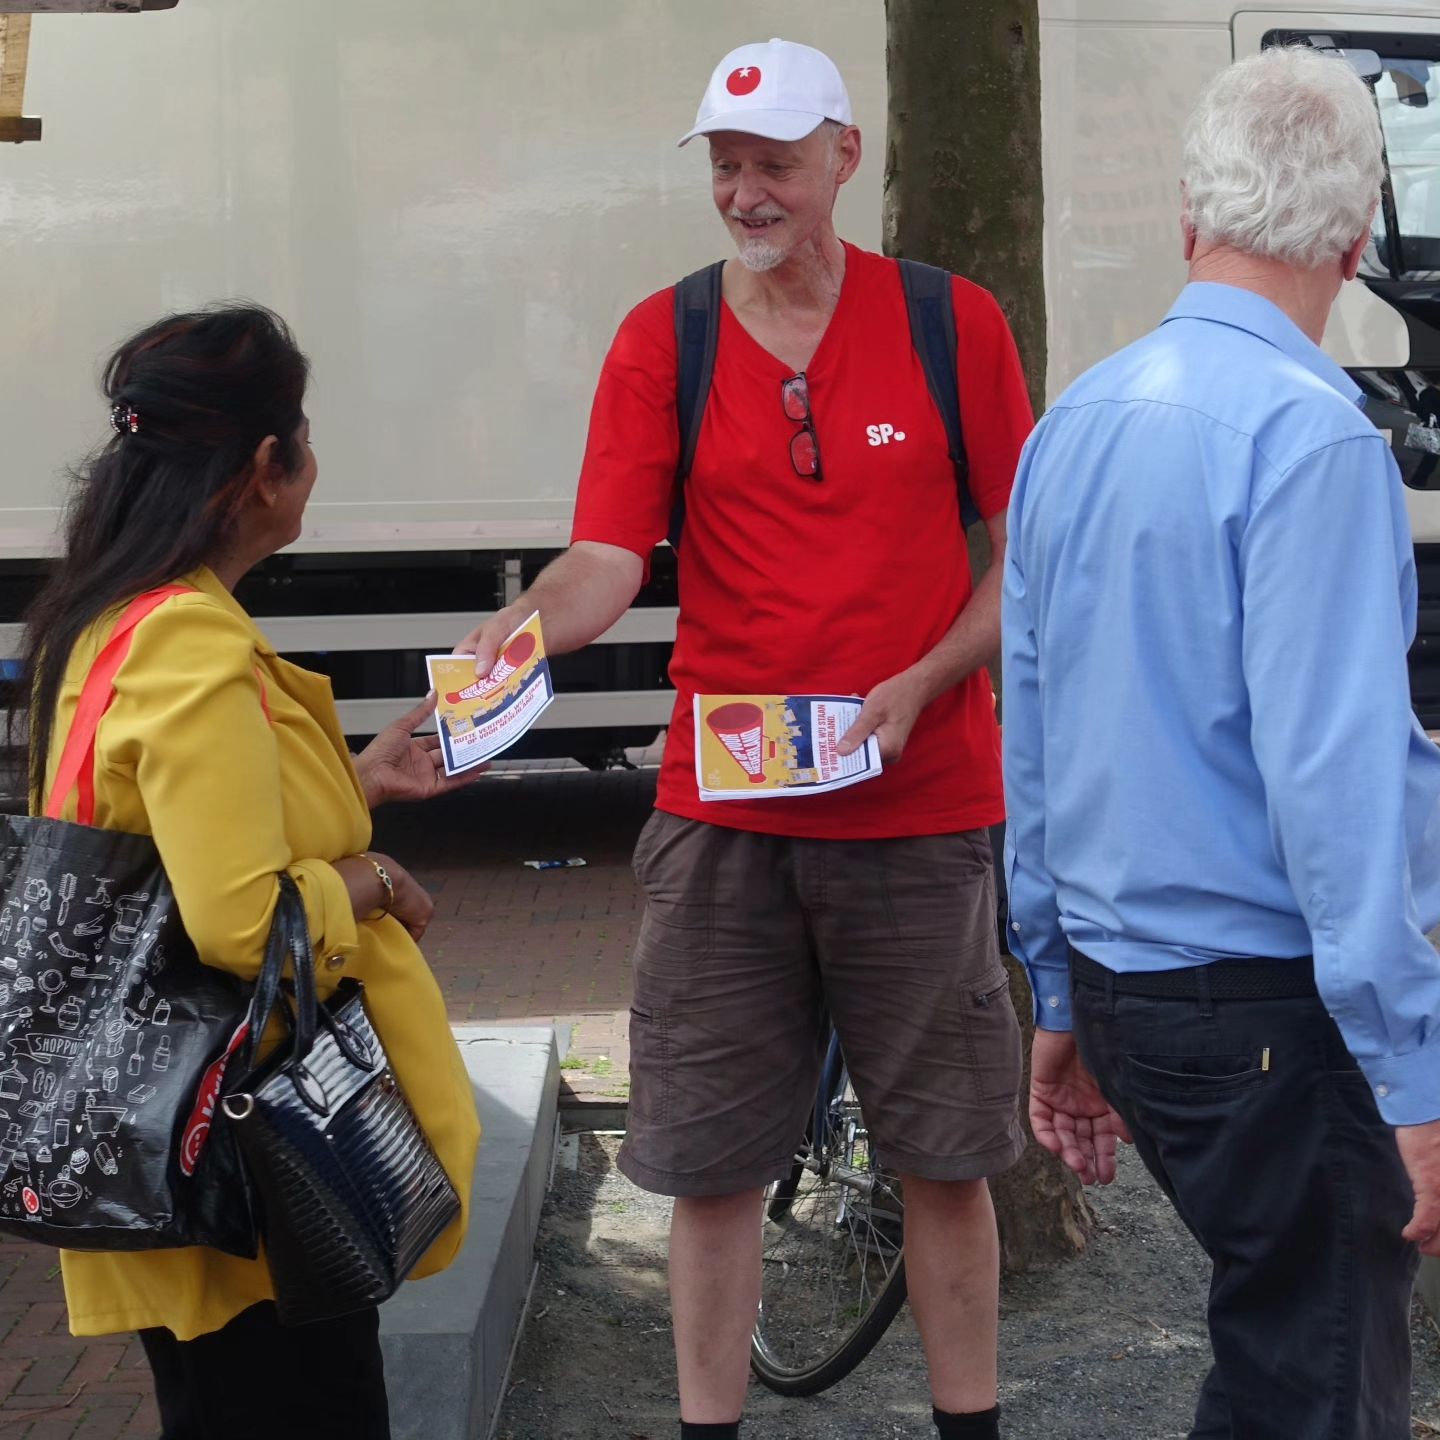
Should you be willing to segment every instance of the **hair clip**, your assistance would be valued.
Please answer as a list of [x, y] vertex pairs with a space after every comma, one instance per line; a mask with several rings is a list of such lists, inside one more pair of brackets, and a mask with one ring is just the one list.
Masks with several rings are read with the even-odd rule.
[[140, 427], [138, 413], [131, 407], [122, 403], [118, 403], [112, 406], [110, 413], [110, 424], [115, 433], [119, 435], [138, 433]]

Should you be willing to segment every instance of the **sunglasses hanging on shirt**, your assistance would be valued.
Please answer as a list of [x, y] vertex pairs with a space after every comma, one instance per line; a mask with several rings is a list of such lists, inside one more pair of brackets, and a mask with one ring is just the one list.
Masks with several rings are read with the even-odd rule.
[[823, 478], [821, 467], [818, 440], [811, 415], [807, 380], [803, 371], [782, 382], [781, 393], [782, 407], [787, 418], [800, 424], [802, 428], [793, 435], [790, 444], [791, 464], [798, 475], [820, 482]]

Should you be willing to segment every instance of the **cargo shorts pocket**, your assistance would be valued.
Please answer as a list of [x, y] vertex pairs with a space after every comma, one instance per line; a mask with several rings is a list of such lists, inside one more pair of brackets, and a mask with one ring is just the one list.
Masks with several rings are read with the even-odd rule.
[[630, 1008], [629, 1029], [630, 1059], [630, 1091], [628, 1099], [630, 1129], [638, 1131], [664, 1126], [669, 1122], [672, 1085], [672, 1055], [668, 1012], [664, 1006], [637, 1000]]
[[908, 837], [884, 841], [879, 848], [883, 906], [899, 953], [924, 959], [943, 954], [964, 961], [986, 944], [996, 945], [997, 916], [992, 853], [988, 832], [981, 830], [940, 835]]
[[1021, 1032], [1012, 1001], [1008, 974], [999, 963], [976, 979], [962, 984], [959, 998], [961, 1019], [976, 1096], [982, 1102], [1011, 1103], [1019, 1095], [1023, 1065]]
[[713, 948], [717, 839], [712, 826], [655, 811], [639, 835], [633, 860], [633, 869], [645, 904], [636, 945], [635, 962], [638, 971], [648, 967], [673, 973], [709, 955]]
[[655, 831], [659, 828], [663, 812], [652, 810], [637, 838], [632, 857], [631, 868], [637, 882], [643, 886], [646, 866], [651, 850]]

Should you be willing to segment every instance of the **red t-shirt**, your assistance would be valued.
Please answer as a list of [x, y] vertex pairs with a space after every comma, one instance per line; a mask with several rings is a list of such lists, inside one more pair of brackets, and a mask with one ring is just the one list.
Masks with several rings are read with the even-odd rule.
[[[795, 474], [789, 445], [799, 426], [782, 411], [781, 386], [792, 372], [751, 337], [726, 305], [722, 309], [713, 381], [685, 494], [687, 510], [678, 563], [680, 616], [670, 672], [678, 694], [659, 782], [657, 806], [673, 814], [749, 831], [818, 838], [869, 838], [942, 833], [988, 826], [1005, 816], [990, 677], [982, 669], [932, 703], [917, 720], [902, 758], [876, 779], [821, 796], [702, 803], [695, 778], [692, 702], [695, 693], [860, 694], [913, 664], [939, 643], [971, 596], [972, 582], [945, 430], [914, 348], [896, 262], [846, 245], [846, 271], [836, 310], [806, 373], [824, 479]], [[668, 529], [678, 452], [673, 288], [638, 304], [619, 329], [600, 376], [578, 492], [573, 539], [619, 545], [647, 558]], [[1033, 421], [1018, 355], [1002, 312], [990, 293], [958, 277], [953, 282], [958, 341], [960, 396], [973, 501], [987, 519], [1006, 507], [1018, 458]]]

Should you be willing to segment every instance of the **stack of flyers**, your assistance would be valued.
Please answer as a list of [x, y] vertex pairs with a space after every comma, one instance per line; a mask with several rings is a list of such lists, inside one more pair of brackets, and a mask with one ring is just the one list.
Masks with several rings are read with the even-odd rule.
[[878, 743], [873, 735], [851, 756], [839, 756], [838, 743], [858, 717], [863, 703], [858, 697], [813, 695], [696, 695], [694, 701], [695, 761], [700, 797], [704, 801], [818, 795], [877, 777], [882, 769]]
[[426, 657], [431, 687], [438, 696], [436, 717], [446, 775], [464, 772], [506, 750], [524, 735], [555, 698], [538, 610], [507, 638], [491, 671], [483, 678], [476, 677], [473, 657], [462, 655], [432, 655]]

